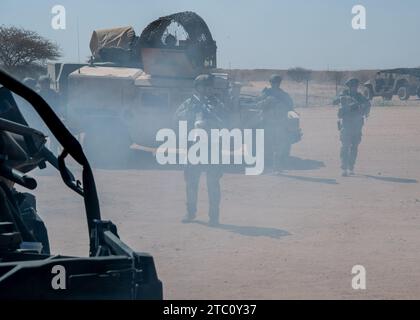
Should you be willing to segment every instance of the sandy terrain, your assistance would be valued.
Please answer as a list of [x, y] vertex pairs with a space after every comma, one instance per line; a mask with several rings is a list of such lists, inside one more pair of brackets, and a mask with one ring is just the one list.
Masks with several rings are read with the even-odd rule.
[[[123, 240], [138, 251], [150, 252], [154, 255], [160, 277], [164, 284], [164, 298], [185, 299], [284, 299], [319, 298], [323, 299], [406, 298], [420, 298], [420, 139], [420, 108], [412, 106], [399, 107], [374, 107], [365, 129], [357, 170], [357, 176], [344, 179], [340, 175], [338, 157], [339, 143], [336, 125], [336, 110], [331, 107], [319, 107], [300, 109], [304, 139], [292, 149], [294, 159], [282, 176], [267, 175], [251, 177], [240, 174], [226, 174], [222, 180], [223, 197], [221, 219], [222, 225], [218, 228], [207, 227], [207, 199], [203, 178], [200, 193], [198, 222], [191, 224], [179, 223], [185, 211], [184, 181], [180, 170], [95, 170], [104, 219], [111, 219], [117, 224]], [[49, 229], [53, 252], [85, 256], [88, 250], [86, 227], [81, 199], [65, 187], [58, 177], [39, 172], [37, 195], [39, 212], [44, 218]], [[367, 291], [354, 291], [351, 286], [351, 268], [360, 263], [367, 269]]]

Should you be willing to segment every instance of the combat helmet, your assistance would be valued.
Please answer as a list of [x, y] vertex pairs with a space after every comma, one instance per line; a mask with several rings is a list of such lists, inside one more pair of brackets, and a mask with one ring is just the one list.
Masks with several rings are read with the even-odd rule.
[[356, 87], [354, 86], [358, 87], [360, 83], [360, 81], [356, 78], [352, 78], [348, 79], [345, 83], [345, 86], [350, 87], [348, 88], [352, 87]]
[[198, 76], [197, 76], [194, 81], [194, 86], [196, 87], [200, 85], [203, 86], [208, 87], [212, 87], [214, 84], [214, 76], [210, 74], [202, 74]]
[[282, 79], [282, 77], [278, 74], [274, 74], [270, 76], [269, 82], [272, 83], [281, 83]]
[[28, 87], [33, 89], [34, 88], [36, 87], [37, 83], [37, 81], [33, 78], [29, 77], [25, 77], [22, 82]]

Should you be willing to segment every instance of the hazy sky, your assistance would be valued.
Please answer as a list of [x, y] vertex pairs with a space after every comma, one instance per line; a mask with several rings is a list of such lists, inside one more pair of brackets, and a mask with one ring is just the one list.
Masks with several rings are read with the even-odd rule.
[[[246, 68], [288, 68], [298, 66], [315, 69], [350, 69], [373, 68], [409, 67], [420, 66], [420, 41], [418, 41], [420, 1], [416, 0], [393, 1], [389, 0], [243, 0], [117, 0], [0, 0], [0, 24], [19, 26], [37, 31], [42, 35], [59, 43], [64, 53], [63, 61], [78, 61], [77, 38], [77, 20], [79, 25], [81, 61], [85, 61], [90, 53], [88, 45], [93, 29], [132, 25], [138, 35], [148, 23], [161, 16], [185, 10], [195, 11], [206, 21], [218, 46], [218, 67]], [[352, 14], [352, 7], [358, 4], [364, 5], [367, 11], [367, 30], [353, 30], [351, 26]], [[54, 30], [51, 26], [51, 8], [55, 5], [63, 5], [66, 9], [67, 30]]]

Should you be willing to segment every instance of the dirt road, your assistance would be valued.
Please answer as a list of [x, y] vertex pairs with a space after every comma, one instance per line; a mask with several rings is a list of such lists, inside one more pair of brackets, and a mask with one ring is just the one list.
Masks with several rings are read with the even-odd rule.
[[[123, 239], [136, 250], [149, 252], [154, 255], [160, 277], [164, 284], [164, 298], [185, 299], [228, 299], [375, 298], [420, 298], [420, 107], [374, 107], [366, 125], [357, 168], [357, 177], [341, 178], [338, 159], [339, 143], [336, 122], [336, 110], [331, 107], [300, 109], [304, 134], [303, 141], [293, 147], [292, 153], [295, 158], [281, 176], [266, 175], [251, 177], [240, 174], [226, 174], [222, 180], [223, 195], [220, 228], [207, 227], [207, 200], [204, 177], [201, 184], [198, 222], [191, 224], [180, 224], [185, 211], [185, 198], [182, 172], [167, 170], [96, 170], [96, 176], [104, 218], [115, 222]], [[56, 176], [40, 173], [38, 179], [38, 210], [48, 224], [53, 251], [68, 254], [86, 255], [88, 249], [86, 228], [81, 199], [66, 189]], [[363, 265], [367, 272], [367, 291], [354, 291], [351, 286], [351, 268], [357, 264]]]

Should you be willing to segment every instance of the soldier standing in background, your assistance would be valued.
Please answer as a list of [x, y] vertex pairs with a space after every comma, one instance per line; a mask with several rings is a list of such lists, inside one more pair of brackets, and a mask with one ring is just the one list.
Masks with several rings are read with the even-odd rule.
[[262, 125], [264, 129], [265, 144], [264, 148], [265, 152], [265, 160], [267, 165], [271, 165], [274, 172], [280, 171], [281, 165], [290, 152], [290, 143], [288, 140], [287, 124], [288, 116], [288, 112], [293, 110], [293, 101], [288, 93], [287, 93], [279, 87], [282, 81], [281, 75], [271, 75], [270, 82], [271, 88], [264, 88], [261, 95], [258, 99], [257, 107], [260, 111]]
[[341, 160], [342, 176], [354, 175], [354, 167], [358, 152], [358, 147], [361, 141], [362, 135], [362, 130], [364, 123], [364, 119], [368, 117], [370, 112], [371, 104], [362, 94], [358, 92], [359, 80], [354, 78], [348, 80], [345, 84], [347, 87], [342, 93], [334, 102], [334, 104], [341, 104], [338, 113], [338, 128], [340, 132], [340, 139], [342, 144], [340, 154]]
[[[214, 92], [214, 76], [205, 74], [197, 77], [194, 82], [196, 93], [182, 104], [176, 112], [176, 121], [187, 121], [188, 132], [194, 128], [200, 128], [209, 132], [212, 129], [220, 129], [225, 127], [226, 111], [224, 104], [217, 98]], [[216, 226], [219, 224], [219, 210], [221, 194], [220, 193], [220, 180], [223, 174], [221, 165], [213, 164], [206, 165], [202, 164], [193, 165], [188, 163], [184, 170], [184, 176], [186, 184], [187, 208], [187, 213], [182, 222], [187, 223], [192, 221], [196, 218], [197, 204], [197, 199], [200, 176], [202, 172], [206, 173], [207, 184], [209, 204], [209, 225]]]
[[59, 96], [57, 92], [51, 89], [50, 84], [51, 86], [51, 81], [49, 77], [46, 75], [42, 76], [40, 76], [38, 81], [39, 89], [38, 93], [51, 107], [60, 118], [62, 118], [62, 114], [60, 106]]
[[36, 80], [30, 77], [25, 77], [22, 82], [24, 82], [22, 83], [33, 90], [36, 90], [37, 82]]

